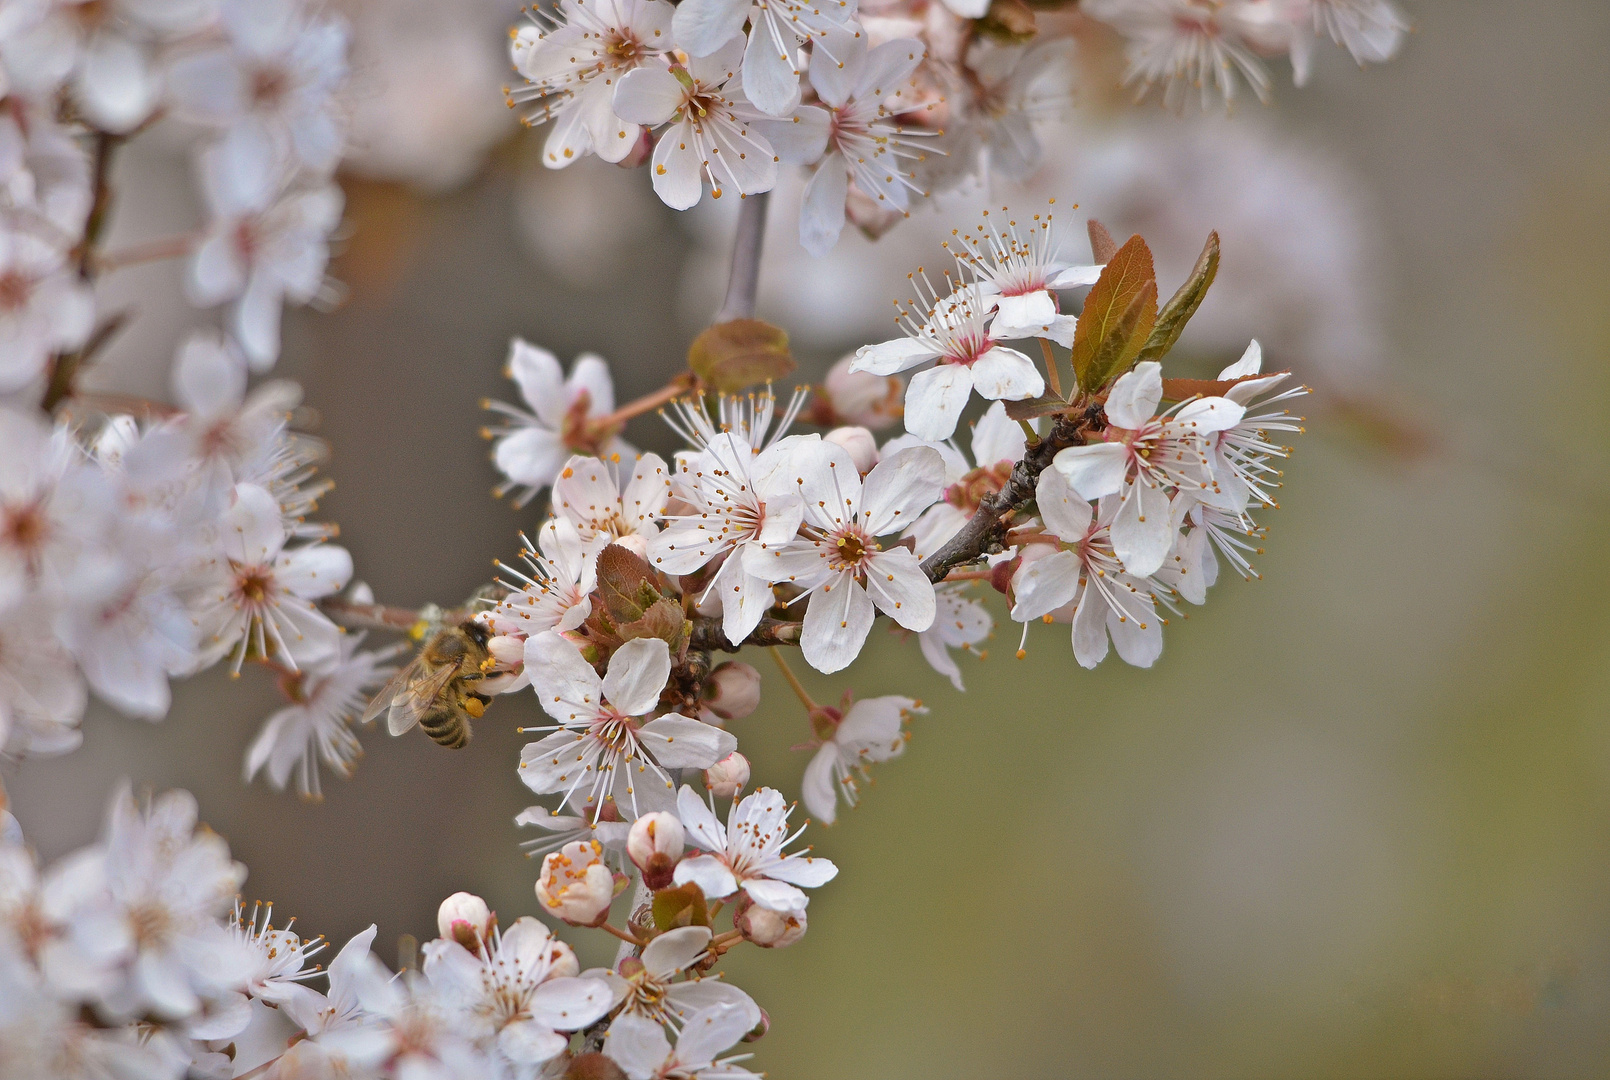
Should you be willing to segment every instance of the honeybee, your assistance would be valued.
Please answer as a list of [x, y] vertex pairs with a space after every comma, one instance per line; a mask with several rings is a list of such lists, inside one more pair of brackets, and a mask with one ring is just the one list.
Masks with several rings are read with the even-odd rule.
[[489, 629], [477, 622], [468, 620], [445, 628], [430, 639], [411, 662], [391, 678], [369, 704], [361, 721], [366, 723], [389, 707], [387, 722], [391, 735], [401, 736], [417, 723], [434, 742], [451, 749], [466, 747], [472, 735], [471, 718], [481, 718], [491, 698], [473, 688], [492, 671], [496, 663], [488, 649]]

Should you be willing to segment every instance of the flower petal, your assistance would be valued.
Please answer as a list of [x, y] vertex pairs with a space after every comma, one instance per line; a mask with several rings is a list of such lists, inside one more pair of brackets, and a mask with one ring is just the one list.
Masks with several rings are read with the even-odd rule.
[[660, 638], [638, 638], [626, 642], [611, 655], [601, 687], [604, 698], [619, 712], [628, 716], [646, 715], [656, 706], [668, 680], [671, 669], [668, 643]]
[[847, 667], [861, 651], [875, 617], [873, 602], [850, 573], [840, 573], [830, 584], [825, 584], [810, 596], [801, 634], [802, 655], [812, 667], [824, 673], [832, 673]]
[[914, 375], [908, 386], [905, 401], [905, 422], [908, 431], [919, 438], [935, 440], [947, 439], [952, 435], [972, 393], [974, 377], [967, 367], [957, 364], [942, 364]]

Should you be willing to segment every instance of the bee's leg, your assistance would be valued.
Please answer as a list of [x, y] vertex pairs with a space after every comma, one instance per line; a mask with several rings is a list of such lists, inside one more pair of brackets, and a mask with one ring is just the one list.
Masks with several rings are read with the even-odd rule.
[[490, 702], [490, 698], [479, 694], [472, 693], [466, 696], [463, 705], [465, 711], [472, 717], [478, 719], [482, 717], [487, 706]]

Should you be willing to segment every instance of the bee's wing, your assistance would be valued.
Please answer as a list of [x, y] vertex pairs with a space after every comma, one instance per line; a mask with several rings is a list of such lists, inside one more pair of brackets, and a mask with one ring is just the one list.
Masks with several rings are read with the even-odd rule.
[[457, 663], [447, 663], [427, 673], [420, 672], [403, 693], [392, 699], [388, 716], [388, 728], [393, 736], [403, 734], [416, 724], [459, 670]]
[[410, 681], [416, 677], [421, 661], [416, 657], [390, 677], [369, 703], [361, 717], [359, 724], [366, 724], [373, 720], [383, 711], [389, 707], [395, 698], [404, 693]]

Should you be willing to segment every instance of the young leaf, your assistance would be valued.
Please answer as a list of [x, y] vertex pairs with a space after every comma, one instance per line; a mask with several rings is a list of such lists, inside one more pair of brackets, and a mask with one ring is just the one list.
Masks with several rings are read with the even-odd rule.
[[1004, 401], [1006, 414], [1012, 421], [1024, 421], [1047, 415], [1068, 408], [1068, 402], [1055, 395], [1047, 395], [1042, 397], [1018, 401]]
[[1137, 361], [1160, 360], [1174, 346], [1189, 320], [1200, 305], [1215, 278], [1220, 256], [1219, 238], [1216, 231], [1211, 233], [1190, 275], [1159, 313], [1149, 338], [1137, 357]]
[[609, 613], [615, 623], [628, 623], [642, 618], [646, 609], [661, 597], [655, 583], [656, 573], [647, 561], [620, 545], [609, 544], [597, 556], [597, 590], [604, 607]]
[[690, 346], [688, 357], [689, 366], [707, 388], [719, 392], [734, 392], [788, 375], [796, 366], [790, 354], [787, 333], [780, 328], [760, 320], [740, 319], [711, 326], [701, 333]]
[[1117, 245], [1108, 230], [1096, 219], [1090, 218], [1087, 227], [1092, 250], [1093, 262], [1097, 264], [1103, 264], [1110, 262], [1117, 249]]
[[695, 883], [690, 882], [681, 886], [659, 890], [653, 895], [652, 910], [655, 927], [662, 932], [681, 926], [698, 925], [709, 926], [711, 922], [703, 893]]
[[1150, 334], [1157, 317], [1155, 275], [1151, 253], [1138, 234], [1113, 253], [1088, 296], [1077, 323], [1071, 359], [1078, 386], [1087, 392], [1096, 390], [1111, 377], [1128, 369]]

